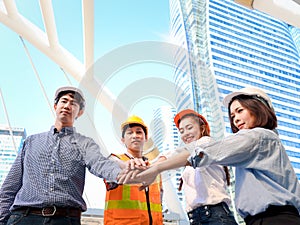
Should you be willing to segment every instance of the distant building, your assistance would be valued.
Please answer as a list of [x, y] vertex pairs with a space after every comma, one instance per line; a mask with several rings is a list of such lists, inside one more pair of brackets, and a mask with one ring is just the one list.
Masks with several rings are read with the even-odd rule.
[[81, 220], [81, 224], [84, 225], [103, 225], [104, 223], [103, 219], [104, 211], [103, 209], [98, 209], [88, 208], [87, 211], [82, 214]]
[[[174, 108], [167, 106], [163, 106], [154, 110], [153, 115], [153, 133], [152, 138], [160, 153], [166, 153], [175, 150], [179, 146], [181, 141], [179, 132], [173, 120], [177, 112]], [[182, 225], [187, 218], [185, 211], [185, 198], [182, 191], [179, 191], [178, 189], [183, 168], [178, 168], [180, 169], [171, 170], [165, 173], [163, 177], [164, 191], [164, 200], [163, 204], [164, 206], [164, 210], [167, 210], [173, 213], [177, 213], [182, 221]]]
[[[175, 150], [180, 144], [180, 135], [178, 129], [177, 129], [173, 120], [177, 112], [174, 108], [168, 106], [164, 106], [154, 110], [153, 114], [154, 118], [154, 127], [153, 140], [158, 149], [160, 153], [164, 153]], [[182, 167], [173, 171], [172, 182], [176, 191], [178, 198], [184, 207], [185, 201], [182, 191], [177, 190], [179, 186], [179, 181], [181, 177]]]
[[1, 186], [15, 159], [18, 153], [21, 149], [23, 145], [23, 142], [26, 137], [26, 132], [24, 128], [11, 128], [11, 130], [8, 126], [2, 125], [0, 125], [0, 178], [0, 186]]
[[167, 106], [163, 106], [154, 110], [153, 115], [153, 128], [154, 132], [152, 136], [152, 138], [155, 144], [159, 150], [160, 152], [165, 151], [173, 150], [179, 146], [181, 140], [180, 139], [180, 135], [178, 130], [175, 125], [174, 120], [173, 120], [177, 112], [174, 108]]
[[[103, 225], [104, 223], [103, 219], [104, 211], [103, 209], [99, 209], [89, 208], [87, 211], [82, 214], [81, 220], [81, 224], [84, 225]], [[177, 215], [164, 214], [164, 220], [163, 224], [166, 225], [180, 225], [179, 218], [175, 216]]]

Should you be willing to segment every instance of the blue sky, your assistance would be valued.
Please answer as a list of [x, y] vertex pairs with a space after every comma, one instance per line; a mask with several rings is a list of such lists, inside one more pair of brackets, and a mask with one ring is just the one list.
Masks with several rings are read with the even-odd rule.
[[[0, 85], [8, 114], [11, 127], [25, 127], [28, 135], [48, 130], [53, 123], [54, 119], [40, 85], [18, 35], [0, 22], [0, 60], [1, 64]], [[115, 50], [129, 44], [148, 41], [167, 41], [169, 29], [169, 2], [165, 0], [156, 0], [148, 1], [133, 0], [129, 1], [95, 1], [95, 61]], [[83, 63], [82, 19], [81, 14], [81, 1], [65, 0], [53, 0], [53, 6], [58, 35], [60, 44], [70, 52]], [[122, 68], [107, 81], [106, 85], [113, 94], [117, 96], [126, 91], [131, 84], [145, 78], [158, 77], [168, 80], [172, 79], [172, 68], [160, 63], [153, 62], [151, 63], [139, 63]], [[49, 100], [52, 106], [54, 92], [60, 86], [68, 85], [68, 81], [61, 69], [45, 55], [25, 40], [26, 44]], [[98, 104], [95, 108], [95, 125], [106, 146], [109, 146], [112, 151], [120, 150], [118, 135], [118, 130], [112, 128], [112, 120], [110, 113]], [[168, 104], [165, 100], [155, 96], [143, 96], [130, 107], [131, 114], [136, 114], [144, 118], [146, 123], [151, 123], [152, 110], [159, 106]], [[28, 0], [16, 0], [16, 6], [22, 15], [40, 28], [44, 30], [40, 8], [38, 1]], [[88, 177], [94, 184], [90, 188], [87, 184], [86, 191], [96, 197], [87, 200], [90, 207], [101, 207], [104, 201], [100, 199], [103, 193], [98, 189], [102, 188], [97, 179], [93, 182], [94, 177]], [[0, 125], [8, 123], [1, 103], [0, 112]], [[74, 79], [69, 75], [73, 85], [77, 85]], [[133, 53], [128, 52], [128, 57]], [[135, 93], [131, 88], [130, 92]]]
[[[13, 127], [25, 127], [28, 134], [40, 132], [48, 129], [53, 122], [53, 117], [38, 81], [18, 35], [0, 23], [0, 55], [1, 65], [0, 86], [9, 116], [10, 122]], [[131, 0], [133, 1], [95, 1], [95, 61], [112, 51], [126, 45], [143, 41], [167, 41], [169, 29], [169, 2], [160, 0], [148, 1]], [[83, 63], [82, 19], [81, 14], [81, 1], [75, 1], [67, 0], [61, 1], [55, 0], [53, 6], [58, 35], [60, 44]], [[55, 63], [25, 40], [26, 44], [51, 104], [53, 100], [53, 95], [57, 87], [68, 84], [63, 72]], [[162, 76], [169, 80], [172, 76], [170, 68], [163, 66], [148, 63], [145, 67], [133, 68], [126, 68], [118, 75], [113, 78], [117, 81], [106, 84], [116, 96], [127, 84], [143, 77]], [[17, 0], [16, 5], [21, 14], [44, 31], [40, 8], [38, 1], [26, 0]], [[143, 118], [143, 112], [152, 110], [150, 108], [145, 110], [144, 104], [134, 106], [133, 113], [139, 113]], [[7, 124], [4, 114], [3, 107], [0, 107], [0, 124]], [[159, 100], [148, 99], [144, 103], [150, 100], [154, 107], [164, 103]], [[70, 77], [73, 85], [78, 84]], [[146, 120], [150, 119], [147, 112]], [[144, 109], [141, 113], [139, 108]]]

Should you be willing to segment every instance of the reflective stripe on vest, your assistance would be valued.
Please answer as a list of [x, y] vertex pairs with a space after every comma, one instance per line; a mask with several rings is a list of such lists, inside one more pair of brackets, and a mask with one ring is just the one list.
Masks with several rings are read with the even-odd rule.
[[[138, 191], [139, 185], [129, 185], [123, 184], [125, 185], [120, 185], [115, 189], [108, 192], [106, 194], [105, 210], [123, 209], [142, 210], [148, 211], [145, 193], [144, 191]], [[150, 207], [151, 211], [156, 212], [162, 212], [162, 209], [160, 197], [160, 189], [161, 185], [159, 176], [154, 183], [149, 186], [150, 190]], [[123, 161], [129, 160], [128, 156], [124, 155], [116, 155]], [[122, 194], [119, 193], [122, 192]], [[142, 195], [142, 200], [141, 198]]]

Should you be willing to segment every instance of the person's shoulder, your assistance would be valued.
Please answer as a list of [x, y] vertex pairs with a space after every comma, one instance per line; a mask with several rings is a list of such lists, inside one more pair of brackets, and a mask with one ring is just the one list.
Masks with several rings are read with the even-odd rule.
[[237, 133], [249, 133], [251, 136], [262, 139], [277, 139], [279, 138], [278, 134], [276, 130], [272, 130], [260, 127], [256, 127], [256, 128], [242, 130]]
[[206, 143], [211, 142], [215, 140], [210, 136], [204, 136], [199, 139], [200, 140], [203, 142], [208, 142]]
[[91, 137], [85, 136], [87, 135], [80, 133], [82, 132], [79, 132], [75, 129], [73, 129], [73, 135], [79, 137], [85, 138], [88, 139], [93, 139]]
[[111, 154], [107, 157], [110, 158], [116, 158], [121, 159], [121, 157], [125, 154], [121, 154], [109, 153]]
[[208, 136], [204, 136], [199, 139], [195, 141], [197, 147], [198, 146], [203, 144], [207, 144], [214, 141], [214, 139], [212, 137]]
[[264, 134], [270, 136], [277, 136], [278, 134], [276, 130], [272, 130], [260, 127], [257, 127], [250, 130], [253, 130], [253, 132], [256, 132]]
[[51, 131], [46, 131], [42, 132], [33, 134], [27, 136], [26, 139], [34, 139], [49, 135], [49, 132]]
[[242, 129], [238, 131], [239, 132], [233, 134], [233, 135], [237, 134], [248, 133], [262, 133], [269, 132], [270, 130], [260, 127], [256, 127], [254, 128], [246, 129]]
[[78, 132], [74, 132], [73, 134], [74, 136], [77, 140], [81, 140], [83, 142], [88, 143], [86, 142], [91, 143], [96, 143], [94, 139], [83, 134]]

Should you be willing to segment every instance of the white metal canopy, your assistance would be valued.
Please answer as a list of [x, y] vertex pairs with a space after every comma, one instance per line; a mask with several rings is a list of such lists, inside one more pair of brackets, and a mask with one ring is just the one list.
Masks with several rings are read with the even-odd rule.
[[234, 0], [235, 2], [244, 6], [248, 8], [257, 10], [268, 14], [275, 18], [283, 21], [293, 26], [300, 28], [300, 0]]

